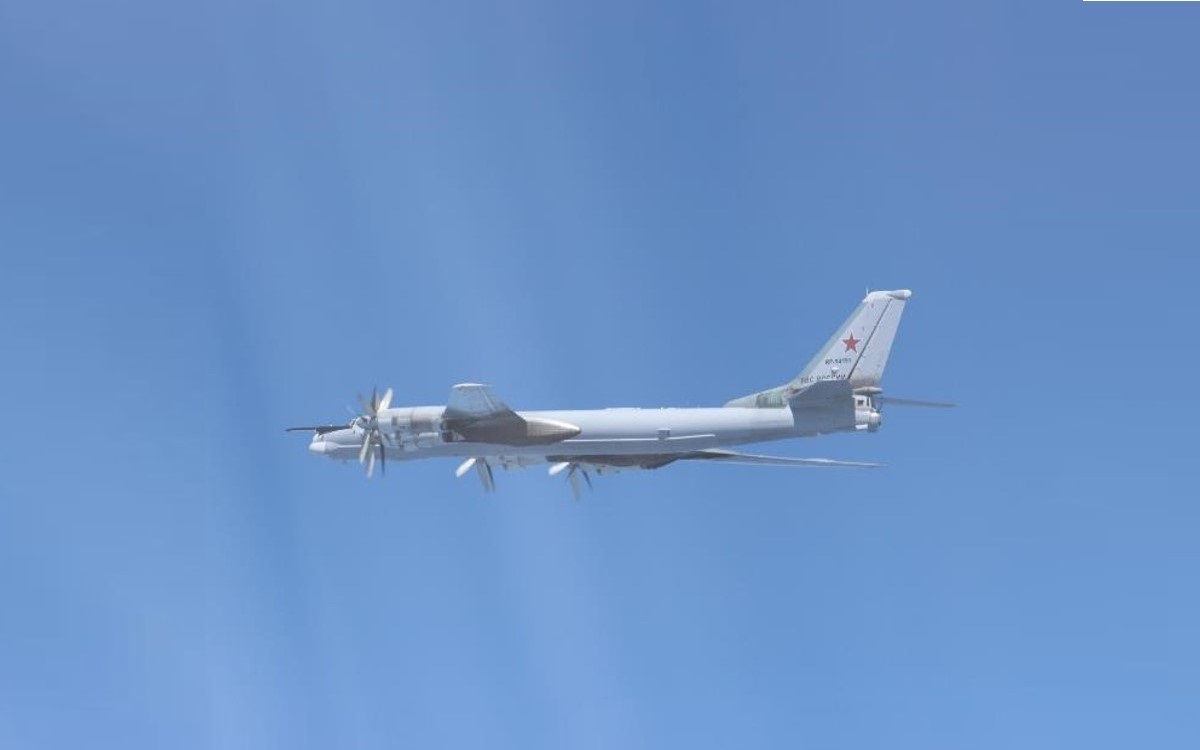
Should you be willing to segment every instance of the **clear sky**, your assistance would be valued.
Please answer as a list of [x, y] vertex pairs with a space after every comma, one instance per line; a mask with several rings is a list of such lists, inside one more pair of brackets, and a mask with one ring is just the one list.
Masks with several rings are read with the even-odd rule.
[[[1200, 227], [1200, 7], [1190, 4], [1046, 2], [690, 3], [520, 1], [508, 3], [13, 1], [0, 6], [0, 461], [0, 748], [234, 748], [1191, 748], [1200, 734], [1200, 501], [1194, 487], [1197, 238]], [[893, 396], [957, 400], [956, 412], [889, 409], [884, 430], [769, 446], [782, 454], [885, 461], [887, 469], [862, 472], [694, 465], [603, 478], [581, 504], [541, 469], [501, 474], [493, 496], [447, 461], [391, 466], [383, 482], [313, 456], [284, 426], [343, 419], [356, 391], [393, 386], [397, 403], [441, 404], [453, 382], [487, 381], [515, 408], [713, 404], [790, 379], [869, 287], [914, 289], [884, 383]]]

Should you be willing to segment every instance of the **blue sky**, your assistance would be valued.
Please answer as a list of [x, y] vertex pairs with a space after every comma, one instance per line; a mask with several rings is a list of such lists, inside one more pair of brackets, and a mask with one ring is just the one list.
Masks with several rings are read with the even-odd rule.
[[[0, 747], [240, 748], [413, 747], [1186, 748], [1200, 732], [1199, 551], [1193, 474], [1195, 245], [1200, 222], [1197, 9], [1186, 4], [987, 3], [386, 3], [358, 2], [84, 3], [52, 0], [0, 8], [0, 344], [6, 427], [0, 438]], [[957, 412], [890, 409], [883, 431], [772, 446], [789, 454], [884, 461], [887, 469], [856, 473], [698, 465], [604, 478], [582, 504], [540, 470], [503, 474], [491, 497], [443, 461], [393, 467], [383, 482], [311, 456], [285, 425], [341, 419], [355, 392], [392, 385], [399, 403], [441, 403], [453, 382], [488, 381], [516, 408], [714, 404], [791, 378], [869, 287], [914, 289], [885, 383], [891, 395], [958, 400]]]

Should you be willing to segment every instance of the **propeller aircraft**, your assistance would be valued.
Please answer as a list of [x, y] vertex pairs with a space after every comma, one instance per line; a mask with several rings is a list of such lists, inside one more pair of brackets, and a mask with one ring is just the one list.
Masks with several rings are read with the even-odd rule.
[[788, 466], [875, 468], [880, 463], [761, 455], [730, 450], [734, 446], [837, 432], [876, 432], [881, 426], [883, 405], [948, 407], [954, 404], [883, 397], [880, 382], [904, 307], [912, 293], [907, 290], [870, 292], [795, 378], [783, 385], [734, 399], [717, 408], [618, 408], [546, 411], [515, 411], [498, 398], [489, 386], [471, 383], [453, 385], [447, 405], [392, 407], [393, 390], [373, 391], [370, 399], [358, 397], [363, 411], [347, 424], [294, 427], [287, 430], [311, 432], [310, 452], [344, 462], [357, 459], [370, 479], [377, 466], [383, 475], [387, 462], [439, 457], [464, 458], [455, 473], [459, 478], [474, 470], [486, 492], [495, 489], [494, 468], [513, 469], [548, 463], [549, 476], [564, 474], [577, 500], [583, 483], [591, 486], [591, 477], [622, 471], [656, 469], [681, 460]]

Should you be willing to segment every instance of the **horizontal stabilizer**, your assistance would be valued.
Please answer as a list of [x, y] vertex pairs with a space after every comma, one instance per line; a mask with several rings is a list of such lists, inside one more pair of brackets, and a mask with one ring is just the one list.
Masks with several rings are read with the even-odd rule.
[[827, 407], [842, 400], [847, 404], [851, 404], [852, 388], [848, 380], [826, 380], [813, 383], [786, 397], [791, 408], [820, 407]]
[[791, 466], [877, 468], [884, 465], [878, 463], [832, 460], [834, 459], [783, 457], [740, 453], [721, 449], [706, 449], [679, 456], [683, 459], [712, 460], [746, 464]]

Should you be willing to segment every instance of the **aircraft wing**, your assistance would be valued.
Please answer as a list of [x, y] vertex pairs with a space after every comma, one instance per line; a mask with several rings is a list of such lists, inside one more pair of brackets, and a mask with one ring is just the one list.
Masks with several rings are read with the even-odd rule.
[[818, 458], [806, 458], [771, 456], [741, 453], [720, 449], [707, 449], [686, 453], [679, 456], [679, 460], [711, 460], [747, 464], [793, 466], [836, 467], [873, 468], [882, 467], [880, 463], [846, 461]]
[[492, 390], [489, 385], [466, 383], [453, 386], [447, 404], [446, 414], [448, 418], [476, 420], [515, 414]]
[[535, 445], [555, 443], [578, 435], [582, 431], [578, 426], [561, 421], [543, 418], [524, 417], [516, 413], [495, 395], [490, 386], [478, 384], [460, 384], [453, 386], [443, 417], [447, 426], [468, 441], [504, 445]]
[[495, 487], [493, 468], [520, 469], [546, 460], [550, 462], [549, 475], [555, 476], [565, 472], [574, 497], [579, 501], [581, 490], [581, 480], [591, 486], [591, 475], [614, 473], [632, 469], [657, 469], [678, 460], [708, 460], [761, 465], [870, 468], [879, 467], [883, 464], [815, 458], [782, 457], [740, 453], [722, 449], [706, 449], [679, 453], [640, 455], [598, 456], [510, 456], [500, 455], [473, 457], [464, 461], [455, 472], [458, 478], [475, 469], [485, 491], [492, 491]]
[[759, 465], [828, 467], [873, 468], [882, 467], [878, 463], [835, 460], [831, 459], [770, 456], [744, 453], [715, 448], [657, 454], [613, 455], [607, 456], [596, 455], [586, 456], [552, 455], [545, 456], [547, 461], [565, 466], [574, 465], [596, 470], [598, 474], [632, 469], [658, 469], [679, 460], [706, 460]]
[[[704, 449], [677, 453], [610, 456], [547, 456], [546, 460], [552, 463], [548, 473], [553, 476], [565, 471], [573, 494], [578, 501], [581, 490], [580, 477], [590, 486], [592, 473], [599, 474], [612, 473], [630, 469], [657, 469], [679, 460], [708, 460], [761, 465], [827, 467], [877, 468], [883, 464], [864, 462], [840, 461], [829, 459], [784, 457], [747, 454], [721, 449]], [[484, 479], [485, 490], [490, 487], [490, 475]]]

